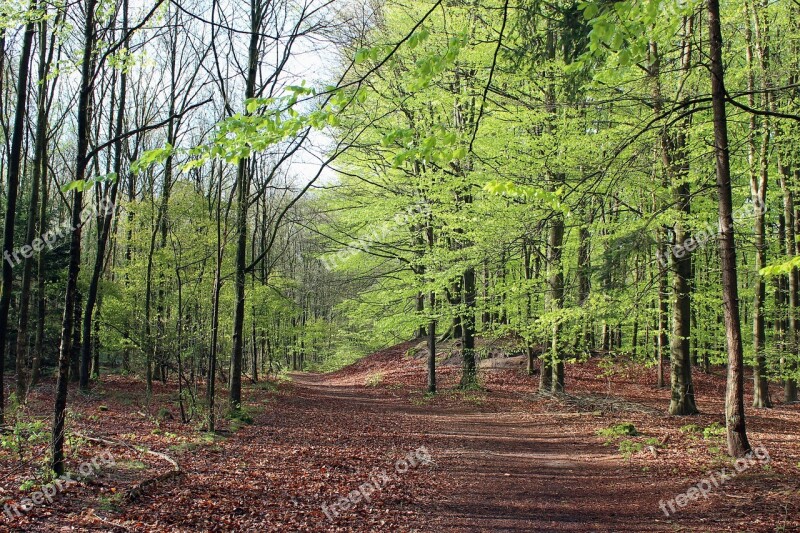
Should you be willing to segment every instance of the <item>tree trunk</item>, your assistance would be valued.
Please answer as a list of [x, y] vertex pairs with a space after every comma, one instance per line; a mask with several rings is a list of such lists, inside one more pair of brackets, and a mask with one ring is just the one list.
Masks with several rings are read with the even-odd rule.
[[[237, 236], [235, 278], [234, 284], [235, 294], [234, 301], [233, 346], [230, 369], [229, 407], [231, 411], [239, 410], [241, 406], [241, 385], [242, 361], [244, 346], [245, 281], [247, 238], [248, 229], [247, 222], [250, 182], [249, 159], [244, 159], [238, 164], [237, 183], [237, 215], [236, 224]], [[256, 80], [258, 69], [261, 16], [261, 5], [259, 0], [251, 0], [251, 26], [249, 46], [248, 69], [245, 92], [245, 100], [255, 97]]]
[[[766, 343], [765, 322], [765, 312], [766, 286], [765, 279], [758, 273], [766, 266], [767, 256], [765, 209], [756, 209], [754, 219], [754, 233], [756, 280], [753, 304], [753, 337], [755, 361], [753, 367], [754, 391], [753, 408], [767, 408], [772, 406], [769, 393], [766, 371], [766, 357], [764, 351]], [[762, 117], [762, 140], [759, 159], [760, 173], [756, 175], [756, 150], [755, 137], [757, 128], [755, 114], [750, 114], [748, 141], [748, 164], [753, 205], [758, 207], [766, 205], [766, 197], [768, 173], [768, 150], [771, 131], [768, 117]], [[753, 33], [750, 26], [751, 22], [749, 2], [745, 2], [746, 25], [745, 30], [748, 82], [748, 102], [751, 107], [755, 107], [755, 80], [753, 60]], [[762, 72], [765, 80], [764, 89], [768, 91], [767, 74], [767, 50], [763, 42], [759, 24], [756, 23], [756, 35]], [[757, 9], [754, 17], [759, 18]]]
[[[797, 388], [795, 379], [791, 375], [796, 368], [795, 363], [798, 356], [798, 335], [800, 331], [800, 321], [797, 316], [800, 291], [800, 272], [794, 266], [788, 274], [788, 299], [786, 342], [786, 351], [790, 355], [783, 361], [784, 383], [784, 401], [788, 403], [797, 401]], [[784, 213], [786, 233], [785, 246], [786, 256], [793, 257], [797, 255], [796, 226], [793, 193], [788, 180], [792, 175], [792, 170], [782, 163], [779, 158], [779, 167], [780, 183], [783, 194]]]
[[[33, 39], [35, 28], [33, 12], [25, 28], [19, 63], [17, 85], [17, 94], [10, 152], [8, 156], [7, 192], [3, 237], [2, 283], [0, 287], [0, 424], [4, 423], [4, 371], [6, 346], [8, 341], [9, 319], [13, 278], [14, 261], [19, 262], [18, 254], [14, 252], [14, 239], [17, 197], [21, 173], [22, 149], [25, 136], [25, 119], [27, 108], [28, 86], [28, 76]], [[31, 250], [27, 243], [20, 253], [27, 258]], [[18, 368], [18, 381], [24, 378], [24, 368]], [[24, 382], [21, 386], [24, 391]], [[4, 54], [5, 50], [0, 50]]]
[[218, 346], [219, 312], [219, 301], [221, 285], [221, 273], [223, 256], [222, 243], [222, 229], [221, 212], [223, 171], [220, 167], [217, 186], [216, 225], [216, 254], [212, 308], [211, 337], [208, 359], [207, 392], [207, 428], [209, 432], [215, 432], [215, 389]]
[[[36, 230], [40, 191], [44, 148], [46, 144], [47, 123], [46, 102], [47, 92], [45, 43], [47, 36], [43, 31], [40, 37], [40, 62], [38, 72], [37, 117], [35, 151], [31, 181], [31, 193], [29, 201], [25, 243], [29, 245], [34, 242]], [[30, 292], [32, 281], [34, 255], [24, 258], [22, 282], [19, 303], [18, 326], [16, 344], [16, 393], [19, 403], [25, 401], [29, 379], [27, 375], [28, 359], [28, 326], [30, 314]], [[26, 27], [26, 32], [24, 46], [32, 47], [32, 36], [29, 40]], [[37, 250], [33, 247], [38, 257], [43, 251]], [[28, 50], [28, 56], [32, 53]]]
[[[121, 137], [123, 131], [126, 101], [127, 85], [127, 75], [124, 68], [120, 72], [119, 93], [119, 98], [116, 118], [115, 133], [116, 142], [114, 148], [114, 159], [113, 168], [116, 178], [111, 185], [107, 204], [98, 206], [97, 216], [98, 224], [98, 246], [87, 296], [85, 311], [83, 315], [80, 378], [80, 389], [88, 392], [89, 386], [93, 340], [92, 331], [95, 307], [98, 297], [99, 283], [104, 269], [106, 254], [106, 250], [115, 209], [121, 165], [122, 151], [123, 147]], [[124, 36], [128, 34], [128, 0], [123, 0], [122, 11], [123, 23], [122, 30]]]
[[[561, 215], [554, 215], [551, 224], [548, 251], [548, 265], [551, 269], [550, 278], [550, 313], [562, 309], [564, 294], [564, 279], [561, 260], [564, 232], [564, 222]], [[550, 353], [552, 374], [551, 391], [555, 393], [564, 391], [564, 361], [560, 349], [560, 316], [553, 321]]]
[[719, 241], [722, 274], [723, 304], [728, 353], [728, 369], [725, 405], [728, 453], [734, 457], [741, 457], [750, 450], [746, 432], [744, 408], [744, 388], [743, 351], [738, 303], [737, 268], [733, 216], [731, 179], [726, 110], [726, 99], [722, 53], [722, 39], [719, 0], [709, 0], [707, 5], [709, 32], [709, 51], [716, 164], [716, 176], [718, 199], [720, 232]]

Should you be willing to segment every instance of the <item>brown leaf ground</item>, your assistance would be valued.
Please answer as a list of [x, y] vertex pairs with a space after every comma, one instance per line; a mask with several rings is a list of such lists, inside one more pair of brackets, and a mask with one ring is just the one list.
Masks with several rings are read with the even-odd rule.
[[[246, 390], [247, 406], [255, 421], [223, 436], [210, 436], [199, 431], [197, 421], [185, 425], [178, 421], [174, 388], [158, 385], [150, 402], [145, 401], [140, 381], [108, 375], [88, 398], [71, 392], [71, 429], [127, 444], [113, 447], [78, 442], [70, 461], [71, 468], [106, 450], [112, 452], [117, 463], [58, 495], [54, 501], [13, 519], [0, 515], [0, 531], [627, 531], [800, 531], [800, 435], [798, 405], [778, 405], [772, 410], [748, 410], [749, 438], [769, 451], [771, 463], [753, 467], [667, 518], [658, 503], [685, 492], [710, 472], [730, 467], [720, 438], [687, 429], [688, 423], [703, 428], [721, 421], [724, 375], [695, 374], [701, 416], [675, 419], [664, 414], [669, 392], [654, 388], [654, 371], [621, 362], [605, 373], [596, 360], [567, 366], [567, 398], [535, 395], [535, 379], [509, 370], [482, 373], [483, 391], [456, 392], [457, 367], [440, 369], [440, 394], [433, 399], [422, 394], [425, 379], [421, 361], [405, 357], [411, 342], [381, 351], [341, 371], [329, 375], [298, 374], [277, 387], [261, 384]], [[47, 444], [34, 442], [21, 457], [0, 451], [0, 498], [12, 504], [37, 489], [19, 485], [38, 476]], [[169, 469], [169, 465], [140, 451], [139, 445], [171, 455], [180, 463], [185, 475], [151, 488], [132, 503], [120, 497], [129, 486]], [[370, 498], [335, 516], [329, 506], [382, 471], [392, 479]], [[53, 383], [46, 383], [35, 392], [25, 412], [48, 423]], [[424, 445], [433, 461], [397, 473], [396, 461]], [[622, 422], [633, 423], [642, 436], [607, 439], [596, 435], [597, 431]], [[649, 438], [665, 444], [651, 451], [644, 442]], [[158, 420], [161, 409], [168, 409], [176, 419]]]

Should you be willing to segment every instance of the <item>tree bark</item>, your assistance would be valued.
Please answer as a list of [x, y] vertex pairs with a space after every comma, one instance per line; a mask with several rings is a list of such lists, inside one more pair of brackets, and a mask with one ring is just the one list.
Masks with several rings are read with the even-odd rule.
[[[247, 264], [246, 258], [248, 229], [247, 222], [250, 182], [249, 159], [244, 159], [238, 164], [237, 183], [237, 217], [236, 221], [237, 237], [235, 274], [234, 287], [235, 291], [234, 304], [233, 347], [230, 368], [229, 409], [233, 411], [239, 410], [241, 406], [241, 395], [242, 361], [244, 345], [245, 283], [245, 271]], [[260, 0], [251, 0], [251, 26], [248, 62], [248, 69], [245, 92], [245, 98], [249, 99], [255, 96], [258, 68], [261, 18], [262, 17]]]
[[744, 407], [744, 388], [743, 351], [738, 303], [737, 268], [733, 216], [731, 179], [726, 110], [726, 98], [722, 52], [722, 39], [719, 0], [708, 0], [709, 52], [716, 165], [716, 176], [720, 230], [719, 243], [722, 275], [723, 303], [728, 355], [728, 369], [725, 405], [728, 453], [734, 457], [741, 457], [751, 450], [746, 433]]
[[[4, 423], [4, 408], [5, 404], [3, 378], [10, 310], [14, 262], [17, 258], [14, 252], [14, 237], [16, 217], [16, 208], [21, 171], [22, 149], [25, 136], [25, 117], [27, 109], [28, 85], [28, 76], [35, 25], [32, 12], [25, 28], [19, 62], [15, 111], [10, 151], [8, 155], [8, 163], [6, 207], [3, 236], [2, 284], [0, 288], [0, 424]], [[18, 369], [18, 378], [24, 378], [24, 370]]]
[[[115, 133], [114, 158], [113, 168], [116, 178], [111, 184], [107, 205], [98, 205], [98, 246], [88, 290], [82, 326], [81, 362], [80, 373], [80, 389], [88, 392], [92, 357], [93, 338], [92, 331], [95, 306], [98, 297], [99, 283], [104, 269], [107, 245], [110, 233], [116, 202], [121, 169], [123, 143], [121, 137], [123, 131], [127, 89], [127, 75], [125, 69], [120, 72], [119, 93], [119, 98], [116, 118]], [[123, 22], [122, 27], [123, 35], [127, 36], [128, 30], [128, 0], [123, 0], [122, 11]], [[127, 42], [123, 45], [127, 48]]]
[[[46, 76], [45, 45], [46, 35], [42, 34], [40, 38], [40, 62], [38, 71], [37, 118], [34, 161], [31, 179], [31, 193], [29, 201], [25, 243], [29, 245], [34, 242], [36, 230], [38, 206], [39, 202], [44, 147], [46, 143], [47, 122], [46, 105]], [[34, 256], [24, 258], [22, 281], [20, 293], [18, 324], [16, 344], [16, 395], [19, 402], [24, 402], [26, 397], [28, 382], [27, 370], [28, 364], [28, 326], [30, 314], [30, 292], [32, 280]], [[23, 47], [29, 47], [27, 62], [31, 53], [32, 37], [28, 36], [27, 27]], [[23, 93], [27, 94], [27, 86]], [[27, 53], [23, 49], [23, 56]]]
[[[564, 296], [564, 279], [561, 261], [564, 232], [564, 222], [562, 216], [554, 214], [551, 224], [548, 249], [548, 265], [551, 270], [549, 283], [551, 312], [561, 310]], [[551, 391], [555, 393], [564, 392], [564, 362], [560, 342], [560, 317], [556, 317], [553, 322], [550, 352], [552, 374]]]

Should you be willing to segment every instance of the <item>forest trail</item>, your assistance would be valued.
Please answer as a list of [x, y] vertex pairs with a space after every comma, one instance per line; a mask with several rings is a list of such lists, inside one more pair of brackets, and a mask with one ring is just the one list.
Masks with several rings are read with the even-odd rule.
[[[308, 417], [340, 421], [336, 427], [352, 427], [352, 416], [379, 433], [385, 428], [385, 445], [391, 445], [395, 421], [405, 418], [416, 431], [416, 436], [429, 452], [434, 464], [417, 474], [445, 489], [415, 505], [414, 520], [403, 524], [403, 530], [435, 531], [649, 531], [672, 528], [658, 521], [664, 518], [657, 499], [684, 489], [652, 491], [653, 480], [627, 468], [622, 458], [611, 449], [570, 429], [577, 417], [569, 413], [536, 414], [519, 410], [499, 412], [490, 405], [474, 405], [464, 401], [460, 406], [443, 408], [410, 405], [406, 399], [387, 391], [338, 384], [330, 375], [294, 374], [290, 401], [303, 404]], [[349, 525], [358, 530], [357, 521]]]
[[[135, 401], [144, 384], [130, 377], [108, 376], [92, 396], [75, 398], [76, 414], [83, 421], [85, 434], [129, 444], [107, 447], [87, 442], [71, 463], [72, 468], [98, 454], [112, 452], [117, 463], [85, 483], [77, 484], [49, 503], [9, 520], [0, 515], [0, 531], [39, 532], [82, 530], [186, 533], [211, 531], [272, 532], [524, 532], [566, 531], [633, 532], [668, 531], [715, 532], [798, 531], [797, 478], [783, 474], [800, 459], [794, 451], [780, 452], [781, 444], [768, 435], [795, 435], [796, 406], [783, 406], [751, 416], [758, 440], [775, 453], [772, 464], [753, 468], [666, 517], [659, 505], [683, 494], [710, 473], [732, 463], [711, 451], [722, 439], [685, 430], [688, 423], [709, 429], [720, 416], [721, 402], [703, 401], [707, 412], [692, 419], [669, 417], [660, 410], [668, 391], [641, 384], [653, 381], [652, 369], [617, 373], [612, 382], [598, 378], [598, 359], [568, 366], [570, 395], [560, 398], [536, 394], [536, 377], [509, 370], [481, 372], [481, 390], [464, 392], [456, 389], [461, 367], [444, 365], [438, 369], [439, 392], [433, 397], [423, 395], [425, 377], [416, 341], [389, 347], [330, 374], [301, 373], [248, 385], [245, 412], [253, 418], [249, 423], [220, 418], [227, 426], [213, 436], [170, 416], [159, 420], [156, 413], [174, 410], [175, 387], [156, 383], [152, 402], [145, 406]], [[132, 502], [120, 497], [128, 487], [163, 472], [166, 465], [138, 451], [134, 444], [169, 455], [180, 464], [183, 475], [150, 488]], [[48, 382], [33, 393], [30, 412], [46, 417], [53, 384]], [[705, 398], [721, 396], [725, 380], [717, 375], [699, 375], [697, 383]], [[638, 436], [611, 438], [598, 436], [599, 431], [622, 423], [635, 425]], [[35, 474], [29, 470], [0, 486], [7, 494]], [[662, 442], [655, 451], [643, 446], [626, 454], [622, 445], [642, 445], [653, 440]]]

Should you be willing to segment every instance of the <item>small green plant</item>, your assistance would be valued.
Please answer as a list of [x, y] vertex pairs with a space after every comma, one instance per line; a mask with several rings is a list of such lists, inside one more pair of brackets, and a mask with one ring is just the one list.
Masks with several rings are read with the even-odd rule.
[[703, 437], [707, 440], [711, 440], [723, 437], [725, 434], [726, 430], [725, 426], [722, 425], [717, 422], [715, 422], [703, 429]]
[[109, 512], [118, 512], [122, 511], [122, 504], [124, 497], [124, 493], [120, 492], [116, 492], [112, 494], [107, 496], [102, 496], [98, 499], [99, 507], [103, 510]]
[[596, 435], [603, 437], [612, 438], [628, 436], [638, 436], [639, 434], [633, 423], [621, 423], [609, 427], [609, 428], [598, 430]]
[[655, 448], [659, 448], [664, 447], [664, 445], [658, 438], [654, 437], [651, 437], [644, 440], [644, 444], [647, 446], [651, 446]]
[[407, 350], [405, 354], [407, 358], [412, 358], [416, 356], [421, 350], [420, 349], [416, 347], [412, 347]]
[[254, 419], [247, 409], [240, 406], [236, 409], [232, 410], [229, 414], [228, 418], [232, 421], [236, 421], [243, 424], [250, 425], [254, 423]]
[[376, 373], [367, 377], [364, 383], [365, 387], [376, 387], [380, 385], [383, 381], [384, 377], [383, 373]]
[[484, 399], [479, 390], [461, 390], [460, 393], [462, 401], [468, 402], [479, 407], [485, 403]]
[[418, 406], [426, 405], [437, 395], [434, 393], [430, 393], [426, 392], [420, 396], [415, 392], [411, 392], [410, 396], [411, 396], [410, 400], [412, 404]]
[[631, 456], [634, 454], [642, 451], [645, 445], [641, 442], [635, 441], [629, 439], [625, 439], [619, 442], [619, 451], [626, 459], [630, 460]]
[[699, 426], [695, 424], [688, 424], [683, 426], [682, 426], [679, 431], [684, 434], [697, 434], [702, 432], [702, 428]]
[[252, 387], [256, 389], [270, 392], [274, 392], [278, 390], [278, 385], [276, 382], [269, 380], [260, 381]]
[[21, 462], [30, 448], [46, 443], [49, 439], [49, 435], [46, 431], [44, 422], [40, 420], [30, 419], [24, 416], [21, 410], [14, 410], [12, 416], [13, 423], [10, 433], [0, 435], [0, 447], [17, 456]]

